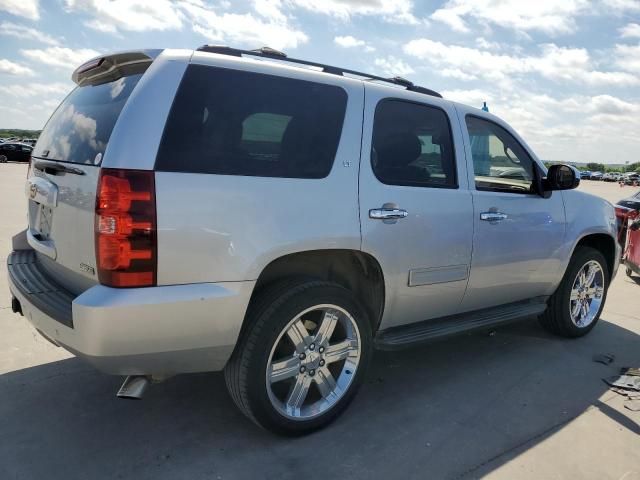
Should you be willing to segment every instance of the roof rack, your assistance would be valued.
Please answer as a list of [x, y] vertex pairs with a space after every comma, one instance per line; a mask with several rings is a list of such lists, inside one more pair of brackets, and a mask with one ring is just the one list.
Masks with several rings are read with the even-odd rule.
[[411, 81], [398, 76], [391, 78], [387, 78], [347, 69], [310, 61], [288, 57], [285, 53], [268, 47], [263, 47], [259, 49], [251, 50], [236, 49], [231, 47], [219, 45], [204, 45], [196, 49], [198, 51], [240, 57], [244, 55], [271, 59], [320, 68], [323, 72], [341, 76], [345, 74], [360, 77], [366, 80], [374, 80], [389, 83], [403, 87], [407, 90], [442, 98], [441, 94], [433, 90], [413, 84]]

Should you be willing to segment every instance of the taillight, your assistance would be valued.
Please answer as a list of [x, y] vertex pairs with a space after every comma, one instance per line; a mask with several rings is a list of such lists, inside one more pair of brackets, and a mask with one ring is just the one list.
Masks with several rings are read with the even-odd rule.
[[114, 287], [142, 287], [156, 285], [157, 261], [156, 215], [154, 175], [153, 171], [123, 170], [102, 168], [100, 174], [97, 193], [95, 223], [95, 242], [98, 277], [101, 284]]

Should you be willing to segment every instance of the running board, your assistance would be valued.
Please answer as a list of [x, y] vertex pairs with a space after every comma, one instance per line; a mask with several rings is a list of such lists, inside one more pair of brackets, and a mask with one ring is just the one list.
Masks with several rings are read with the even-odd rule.
[[378, 332], [375, 339], [375, 347], [382, 350], [393, 350], [416, 344], [435, 340], [474, 330], [487, 328], [542, 314], [546, 310], [548, 297], [538, 297], [533, 299], [501, 306], [454, 315], [437, 319], [433, 319], [387, 329]]

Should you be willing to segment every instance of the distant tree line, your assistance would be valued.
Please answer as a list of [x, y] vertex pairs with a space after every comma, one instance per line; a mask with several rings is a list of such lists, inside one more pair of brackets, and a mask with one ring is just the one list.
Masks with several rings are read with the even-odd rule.
[[0, 129], [0, 138], [9, 138], [13, 137], [28, 138], [32, 138], [37, 139], [42, 131], [40, 130], [36, 130], [14, 129]]

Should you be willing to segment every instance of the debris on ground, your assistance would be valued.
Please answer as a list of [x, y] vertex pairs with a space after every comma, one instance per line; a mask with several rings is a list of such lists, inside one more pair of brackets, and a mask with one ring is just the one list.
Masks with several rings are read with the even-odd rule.
[[593, 358], [593, 362], [601, 363], [605, 365], [609, 365], [610, 364], [615, 360], [615, 356], [612, 354], [595, 354]]
[[640, 399], [635, 399], [637, 400], [629, 400], [624, 403], [624, 407], [632, 411], [640, 411]]
[[603, 379], [604, 381], [612, 387], [616, 387], [622, 389], [628, 390], [632, 390], [640, 392], [640, 376], [628, 375], [621, 375], [617, 376], [614, 376]]
[[624, 367], [620, 369], [620, 374], [623, 375], [640, 376], [640, 368], [630, 367]]

